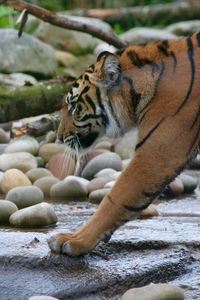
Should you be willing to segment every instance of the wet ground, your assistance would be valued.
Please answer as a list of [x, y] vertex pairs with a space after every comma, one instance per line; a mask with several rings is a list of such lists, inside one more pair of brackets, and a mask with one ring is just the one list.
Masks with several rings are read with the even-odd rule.
[[34, 230], [14, 229], [10, 227], [0, 227], [0, 300], [27, 300], [31, 295], [44, 294], [54, 296], [60, 299], [80, 299], [84, 300], [101, 299], [117, 300], [129, 287], [141, 286], [154, 282], [170, 282], [184, 288], [186, 300], [200, 299], [200, 191], [196, 190], [194, 194], [178, 199], [163, 200], [156, 203], [160, 215], [152, 219], [132, 221], [120, 228], [113, 236], [109, 243], [99, 245], [94, 252], [81, 258], [72, 258], [62, 255], [55, 255], [49, 251], [46, 241], [49, 236], [57, 232], [66, 231], [71, 231], [89, 217], [95, 211], [95, 206], [85, 202], [75, 203], [54, 203], [59, 221], [57, 226]]

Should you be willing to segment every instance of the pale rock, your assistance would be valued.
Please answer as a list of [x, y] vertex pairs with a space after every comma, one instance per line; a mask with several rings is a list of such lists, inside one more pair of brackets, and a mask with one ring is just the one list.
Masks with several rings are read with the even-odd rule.
[[1, 39], [0, 48], [0, 72], [4, 73], [23, 72], [31, 73], [42, 74], [46, 76], [52, 75], [56, 72], [57, 64], [55, 58], [55, 50], [49, 45], [42, 42], [36, 38], [32, 36], [25, 33], [18, 39], [18, 30], [8, 28], [2, 29], [1, 27], [0, 32], [0, 41]]
[[43, 193], [45, 197], [51, 196], [50, 195], [50, 190], [53, 185], [61, 181], [57, 178], [53, 176], [45, 176], [40, 178], [34, 182], [34, 186], [37, 186]]
[[111, 168], [115, 170], [120, 171], [122, 168], [122, 162], [119, 156], [115, 153], [111, 152], [107, 152], [97, 156], [90, 161], [89, 162], [85, 167], [82, 172], [82, 176], [87, 179], [92, 179], [96, 173], [97, 173], [101, 170], [107, 168]]
[[96, 190], [90, 193], [89, 196], [89, 201], [96, 204], [99, 204], [108, 193], [110, 190], [110, 188], [105, 188], [97, 190]]
[[135, 153], [135, 146], [137, 143], [137, 131], [138, 130], [134, 129], [125, 134], [125, 135], [116, 142], [114, 149], [116, 153], [120, 156], [122, 160], [127, 159], [129, 159], [133, 157]]
[[4, 129], [0, 128], [0, 142], [1, 144], [5, 144], [9, 142], [9, 139], [7, 134]]
[[139, 288], [133, 288], [129, 290], [122, 296], [122, 300], [184, 300], [184, 292], [181, 288], [168, 284], [152, 284]]
[[52, 173], [54, 176], [60, 178], [58, 179], [63, 179], [67, 176], [72, 175], [75, 173], [76, 163], [73, 156], [68, 157], [66, 154], [54, 154], [50, 159], [48, 163], [48, 168]]
[[56, 223], [57, 221], [57, 217], [53, 208], [50, 204], [44, 202], [39, 204], [38, 204], [28, 207], [19, 210], [12, 214], [9, 220], [10, 224], [15, 226], [22, 227], [34, 227], [52, 225]]
[[45, 162], [48, 162], [53, 155], [60, 153], [64, 153], [66, 148], [65, 147], [63, 144], [52, 143], [49, 143], [42, 145], [39, 150], [39, 156], [42, 157]]
[[193, 33], [198, 32], [200, 31], [200, 20], [186, 20], [188, 21], [184, 21], [171, 24], [164, 29], [166, 30], [173, 34], [180, 35], [189, 35]]
[[26, 137], [18, 138], [17, 138], [11, 141], [5, 150], [5, 153], [10, 153], [23, 152], [27, 152], [33, 155], [37, 155], [39, 148], [39, 144], [35, 139], [31, 137], [25, 136]]
[[117, 172], [117, 171], [111, 168], [106, 168], [104, 169], [103, 169], [98, 172], [94, 175], [95, 178], [102, 177], [106, 177], [113, 178], [114, 174], [118, 173]]
[[52, 130], [50, 131], [46, 134], [45, 139], [46, 143], [54, 143], [56, 141], [57, 135], [55, 131]]
[[[72, 30], [62, 29], [44, 22], [41, 22], [34, 34], [35, 36], [53, 46], [54, 48], [71, 52], [71, 53], [80, 55], [86, 53], [93, 52], [94, 49], [101, 41], [93, 37], [89, 34]], [[77, 21], [81, 23], [95, 26], [99, 28], [104, 31], [112, 33], [112, 29], [110, 25], [96, 18], [91, 18], [75, 16], [66, 15], [69, 20]]]
[[169, 189], [172, 195], [173, 196], [177, 196], [183, 193], [184, 189], [184, 187], [183, 183], [180, 178], [177, 177], [176, 179], [172, 181], [169, 185]]
[[97, 143], [94, 148], [95, 149], [100, 149], [107, 150], [111, 151], [113, 146], [113, 144], [111, 142], [107, 141], [102, 141], [98, 143]]
[[7, 170], [4, 174], [1, 181], [1, 188], [3, 192], [3, 193], [7, 193], [10, 190], [15, 187], [22, 186], [28, 186], [32, 185], [31, 182], [25, 174], [21, 171], [17, 169], [9, 169], [11, 170]]
[[159, 215], [158, 211], [157, 210], [155, 205], [154, 204], [150, 204], [146, 209], [142, 210], [142, 211], [139, 218], [144, 219], [151, 218]]
[[33, 76], [21, 73], [13, 73], [11, 74], [0, 74], [0, 85], [15, 86], [15, 87], [24, 86], [28, 84], [32, 85], [36, 85], [37, 83], [37, 81]]
[[26, 172], [31, 169], [37, 167], [37, 162], [35, 158], [32, 154], [25, 152], [19, 152], [15, 153], [5, 153], [1, 155], [0, 156], [0, 169], [3, 171], [5, 171], [9, 169], [18, 169], [22, 171], [22, 172]]
[[191, 193], [196, 189], [198, 185], [198, 181], [197, 179], [193, 177], [182, 173], [179, 177], [182, 182], [184, 187], [184, 191], [182, 192], [187, 193]]
[[17, 206], [13, 203], [9, 201], [5, 200], [0, 200], [0, 224], [5, 223], [5, 224], [9, 223], [9, 219], [12, 214], [18, 210]]
[[59, 63], [65, 67], [65, 69], [64, 73], [69, 76], [76, 78], [80, 76], [88, 67], [89, 66], [95, 63], [96, 61], [95, 55], [91, 54], [82, 55], [76, 56], [71, 53], [57, 50], [56, 53], [56, 58]]
[[44, 201], [44, 196], [42, 192], [38, 187], [34, 186], [18, 186], [20, 187], [16, 187], [10, 190], [9, 191], [6, 196], [6, 200], [8, 200], [12, 202], [20, 209], [34, 205], [35, 205]]
[[37, 167], [39, 168], [43, 168], [45, 165], [45, 163], [42, 157], [38, 156], [36, 156]]
[[90, 193], [94, 191], [97, 190], [104, 188], [105, 184], [109, 182], [110, 180], [110, 178], [108, 177], [99, 177], [92, 179], [87, 186], [89, 194]]
[[44, 168], [34, 168], [30, 170], [26, 173], [26, 175], [30, 180], [33, 183], [37, 180], [42, 177], [49, 176], [53, 176], [53, 175], [48, 169]]
[[28, 299], [29, 300], [58, 300], [60, 299], [49, 296], [44, 295], [40, 296], [39, 295], [37, 296], [33, 296]]
[[142, 27], [136, 27], [134, 28], [133, 28], [120, 35], [120, 38], [130, 44], [143, 44], [154, 41], [159, 41], [159, 40], [163, 41], [169, 39], [175, 39], [178, 37], [166, 30], [150, 28]]
[[128, 166], [130, 163], [132, 159], [125, 159], [123, 160], [122, 161], [122, 170], [125, 170]]
[[80, 198], [84, 199], [87, 197], [88, 193], [87, 185], [81, 181], [83, 179], [75, 176], [68, 176], [70, 177], [62, 181], [57, 183], [51, 187], [50, 194], [51, 198], [55, 199], [56, 198], [64, 198], [73, 200], [73, 198]]
[[104, 186], [104, 188], [112, 188], [114, 185], [116, 181], [112, 180], [113, 181], [107, 182]]

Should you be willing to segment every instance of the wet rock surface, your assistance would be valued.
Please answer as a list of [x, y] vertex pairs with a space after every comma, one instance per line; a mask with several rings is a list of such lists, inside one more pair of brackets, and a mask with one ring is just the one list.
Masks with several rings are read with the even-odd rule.
[[75, 299], [90, 300], [101, 299], [117, 300], [130, 288], [142, 287], [151, 283], [169, 283], [184, 289], [185, 300], [199, 299], [200, 295], [199, 281], [200, 271], [200, 257], [199, 253], [200, 243], [200, 233], [199, 229], [200, 217], [200, 193], [198, 188], [193, 195], [181, 196], [177, 199], [171, 199], [159, 201], [155, 203], [159, 216], [149, 219], [131, 221], [115, 232], [109, 243], [105, 244], [101, 243], [92, 253], [80, 258], [72, 258], [62, 255], [57, 255], [50, 252], [47, 243], [49, 237], [58, 232], [71, 231], [88, 218], [96, 210], [96, 205], [87, 202], [65, 203], [56, 202], [52, 204], [58, 217], [57, 227], [53, 226], [35, 229], [31, 228], [15, 229], [8, 226], [0, 226], [0, 286], [2, 299], [13, 299], [24, 300], [37, 295], [46, 295], [61, 299]]

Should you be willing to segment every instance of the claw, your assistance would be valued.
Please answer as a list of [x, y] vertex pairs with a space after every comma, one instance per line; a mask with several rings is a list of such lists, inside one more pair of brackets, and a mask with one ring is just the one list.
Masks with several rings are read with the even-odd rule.
[[84, 254], [91, 250], [90, 247], [86, 246], [83, 239], [78, 238], [76, 235], [68, 233], [62, 233], [58, 234], [49, 238], [48, 243], [49, 246], [52, 251], [59, 254], [61, 253], [66, 254], [70, 256], [78, 256], [82, 254]]
[[69, 255], [70, 256], [76, 256], [78, 255], [74, 254], [69, 243], [67, 242], [65, 242], [62, 246], [62, 253], [65, 254]]
[[53, 252], [61, 254], [59, 253], [63, 252], [60, 250], [62, 250], [61, 245], [58, 244], [56, 239], [54, 236], [48, 239], [48, 243], [49, 247]]

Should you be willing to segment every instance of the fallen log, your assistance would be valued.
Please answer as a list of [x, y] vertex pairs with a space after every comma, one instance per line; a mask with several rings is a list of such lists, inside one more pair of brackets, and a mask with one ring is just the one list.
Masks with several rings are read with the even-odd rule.
[[51, 113], [61, 108], [62, 104], [63, 95], [67, 92], [72, 82], [62, 78], [63, 79], [55, 80], [45, 81], [36, 85], [19, 87], [0, 86], [0, 123], [7, 122], [12, 120], [16, 120], [27, 117], [39, 115], [46, 113]]
[[140, 26], [152, 24], [162, 24], [166, 25], [165, 23], [169, 24], [175, 22], [186, 20], [199, 19], [200, 17], [200, 1], [181, 1], [179, 2], [170, 3], [166, 4], [148, 5], [144, 6], [126, 7], [115, 8], [103, 9], [79, 9], [71, 11], [73, 15], [92, 17], [98, 18], [105, 21], [112, 25], [117, 23], [121, 25], [121, 27], [126, 29], [139, 24]]

